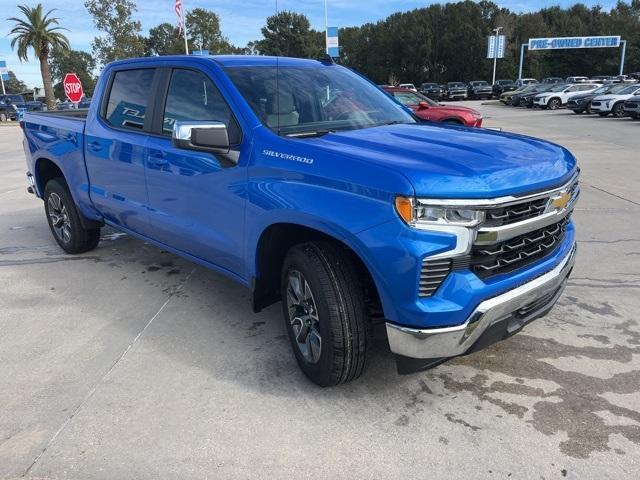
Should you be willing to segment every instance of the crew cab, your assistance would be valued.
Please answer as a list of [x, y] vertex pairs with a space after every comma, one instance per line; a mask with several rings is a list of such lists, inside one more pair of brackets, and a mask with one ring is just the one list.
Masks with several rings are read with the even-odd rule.
[[443, 93], [444, 89], [439, 85], [435, 83], [422, 83], [420, 89], [420, 93], [429, 98], [436, 101], [443, 99]]
[[590, 83], [577, 83], [575, 84], [558, 84], [546, 92], [536, 95], [533, 101], [534, 106], [545, 109], [555, 110], [563, 106], [574, 96], [587, 93], [594, 91], [601, 86], [600, 84]]
[[517, 86], [513, 80], [505, 79], [499, 79], [493, 84], [492, 89], [493, 95], [498, 98], [504, 93], [516, 90]]
[[601, 116], [606, 116], [610, 114], [617, 118], [625, 116], [624, 102], [636, 96], [640, 96], [640, 85], [636, 84], [632, 85], [625, 85], [625, 88], [612, 92], [597, 96], [591, 101], [591, 110]]
[[487, 99], [491, 98], [493, 91], [491, 86], [488, 82], [484, 81], [471, 81], [468, 85], [468, 98], [477, 99]]
[[427, 368], [455, 356], [469, 354], [513, 334], [551, 309], [565, 286], [575, 260], [575, 232], [571, 216], [579, 191], [576, 157], [561, 146], [526, 136], [422, 121], [365, 78], [331, 61], [259, 56], [166, 56], [116, 61], [102, 71], [89, 110], [25, 114], [23, 122], [28, 189], [43, 200], [45, 216], [57, 245], [70, 254], [80, 254], [99, 247], [101, 227], [109, 226], [216, 271], [250, 290], [255, 312], [281, 301], [284, 323], [294, 355], [302, 371], [316, 384], [328, 386], [353, 380], [364, 372], [376, 328], [385, 333], [401, 373]]
[[444, 85], [444, 97], [449, 100], [464, 99], [468, 98], [468, 88], [466, 84], [462, 82], [449, 82]]
[[27, 104], [23, 96], [18, 94], [6, 94], [4, 95], [0, 95], [0, 122], [5, 122], [9, 120], [16, 120], [22, 116], [27, 110]]
[[384, 87], [383, 89], [403, 105], [410, 108], [417, 117], [426, 120], [462, 125], [470, 127], [481, 127], [483, 118], [479, 112], [471, 108], [439, 104], [425, 96], [415, 92], [405, 89], [396, 87]]

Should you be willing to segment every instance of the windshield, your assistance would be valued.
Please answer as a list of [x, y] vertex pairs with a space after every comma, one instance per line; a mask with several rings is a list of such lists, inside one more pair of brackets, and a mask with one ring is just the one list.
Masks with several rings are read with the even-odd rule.
[[450, 82], [449, 84], [448, 82], [448, 87], [453, 88], [464, 88], [465, 86], [465, 84], [460, 82]]
[[411, 115], [379, 89], [358, 75], [343, 67], [338, 66], [298, 67], [277, 67], [266, 66], [248, 67], [226, 67], [226, 72], [254, 112], [265, 125], [280, 135], [300, 135], [341, 130], [350, 130], [399, 123], [416, 123]]
[[476, 81], [471, 83], [475, 86], [488, 86], [488, 83], [485, 81]]
[[511, 80], [498, 80], [498, 82], [497, 83], [504, 86], [505, 85], [512, 85], [515, 83]]
[[640, 87], [637, 85], [633, 85], [631, 86], [627, 86], [616, 93], [618, 93], [621, 95], [630, 95], [635, 93]]
[[434, 83], [424, 83], [426, 84], [422, 84], [422, 88], [434, 88], [438, 87], [438, 85]]
[[420, 102], [424, 102], [432, 106], [439, 105], [427, 97], [415, 92], [410, 92], [394, 91], [390, 92], [399, 102], [406, 106], [419, 106]]

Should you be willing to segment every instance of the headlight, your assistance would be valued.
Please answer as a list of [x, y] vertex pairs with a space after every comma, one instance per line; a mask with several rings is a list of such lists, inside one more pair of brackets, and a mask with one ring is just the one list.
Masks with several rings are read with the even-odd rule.
[[471, 227], [475, 226], [484, 220], [484, 211], [466, 208], [430, 205], [427, 200], [416, 200], [412, 198], [401, 196], [397, 196], [395, 202], [396, 210], [401, 218], [410, 226], [429, 225], [450, 225], [467, 227]]
[[14, 111], [18, 111], [18, 108], [15, 104], [11, 104], [11, 106]]

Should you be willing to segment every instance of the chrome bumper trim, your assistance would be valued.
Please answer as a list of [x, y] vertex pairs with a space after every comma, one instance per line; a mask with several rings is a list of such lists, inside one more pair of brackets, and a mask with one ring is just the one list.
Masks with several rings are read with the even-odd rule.
[[514, 289], [480, 303], [463, 324], [451, 327], [427, 329], [413, 329], [386, 322], [386, 328], [391, 351], [402, 356], [421, 359], [444, 358], [461, 355], [471, 348], [481, 335], [492, 325], [511, 316], [515, 312], [522, 308], [533, 304], [538, 300], [555, 292], [548, 302], [535, 308], [526, 318], [522, 319], [522, 325], [548, 312], [555, 303], [565, 286], [570, 272], [575, 262], [576, 245], [574, 244], [570, 251], [554, 269]]

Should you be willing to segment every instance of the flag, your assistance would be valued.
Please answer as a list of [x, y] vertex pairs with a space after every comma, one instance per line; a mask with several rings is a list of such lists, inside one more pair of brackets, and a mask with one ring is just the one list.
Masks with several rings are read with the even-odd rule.
[[179, 32], [182, 33], [182, 32], [184, 21], [183, 14], [184, 16], [183, 9], [182, 0], [175, 0], [175, 11], [177, 16]]

